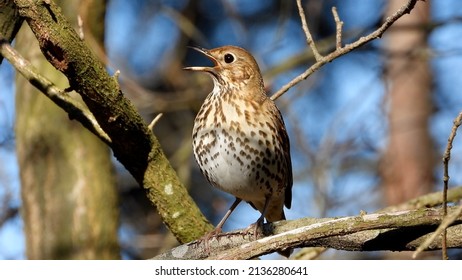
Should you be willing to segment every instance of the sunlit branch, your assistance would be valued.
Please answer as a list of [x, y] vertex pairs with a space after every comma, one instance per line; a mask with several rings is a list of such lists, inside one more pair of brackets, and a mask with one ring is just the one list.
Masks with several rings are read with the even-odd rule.
[[106, 143], [111, 143], [111, 139], [109, 137], [101, 128], [91, 112], [69, 96], [64, 90], [62, 90], [45, 77], [39, 74], [37, 70], [30, 62], [25, 59], [4, 39], [0, 37], [0, 49], [1, 55], [7, 59], [19, 73], [35, 87], [56, 104], [65, 110], [71, 118], [79, 119], [77, 120], [94, 133]]
[[[392, 15], [388, 17], [382, 25], [377, 29], [373, 32], [366, 36], [360, 38], [354, 42], [346, 45], [334, 51], [327, 55], [323, 56], [320, 60], [316, 59], [316, 63], [310, 67], [301, 74], [293, 79], [271, 96], [271, 100], [275, 100], [281, 96], [291, 88], [299, 83], [304, 80], [324, 65], [343, 55], [350, 52], [371, 41], [381, 37], [388, 28], [395, 22], [404, 15], [410, 13], [414, 7], [418, 0], [410, 0]], [[304, 18], [304, 12], [299, 11], [302, 20], [302, 24], [307, 21]], [[298, 3], [301, 1], [299, 0], [296, 2]], [[313, 42], [310, 46], [315, 44]], [[307, 38], [308, 42], [310, 40]]]

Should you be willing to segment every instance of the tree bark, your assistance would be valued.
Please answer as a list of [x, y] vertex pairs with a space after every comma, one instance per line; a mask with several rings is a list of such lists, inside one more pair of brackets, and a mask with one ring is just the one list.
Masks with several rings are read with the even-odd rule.
[[[431, 191], [433, 184], [434, 150], [429, 131], [429, 118], [431, 114], [431, 76], [426, 51], [427, 31], [425, 27], [429, 20], [429, 12], [430, 8], [427, 3], [418, 2], [412, 13], [398, 20], [384, 37], [387, 53], [389, 57], [385, 78], [388, 91], [387, 96], [388, 101], [389, 135], [388, 145], [384, 154], [381, 166], [384, 196], [386, 205], [393, 205]], [[402, 0], [390, 0], [388, 4], [388, 13], [392, 13], [402, 4]]]
[[[16, 111], [16, 146], [20, 168], [21, 192], [23, 203], [22, 212], [25, 230], [27, 258], [32, 259], [116, 259], [120, 258], [117, 234], [118, 222], [117, 192], [109, 150], [105, 144], [78, 123], [69, 119], [66, 113], [34, 88], [30, 83], [19, 76], [17, 80]], [[53, 68], [40, 53], [40, 49], [34, 36], [25, 25], [17, 37], [17, 49], [43, 73], [56, 84], [64, 88], [68, 87], [66, 77]], [[79, 1], [62, 1], [62, 5], [75, 5]], [[99, 24], [105, 24], [102, 17]]]

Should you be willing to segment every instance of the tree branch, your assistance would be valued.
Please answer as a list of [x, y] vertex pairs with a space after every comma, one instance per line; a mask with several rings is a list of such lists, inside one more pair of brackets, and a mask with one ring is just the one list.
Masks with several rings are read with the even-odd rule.
[[[387, 250], [414, 250], [428, 237], [438, 224], [433, 222], [429, 224], [416, 225], [408, 228], [411, 224], [403, 223], [394, 227], [378, 229], [369, 228], [366, 224], [359, 232], [328, 236], [330, 228], [326, 228], [326, 232], [320, 232], [327, 235], [306, 241], [305, 247], [319, 247], [332, 248], [341, 250], [360, 251]], [[214, 256], [226, 254], [229, 250], [243, 246], [258, 246], [258, 244], [251, 245], [252, 239], [243, 235], [244, 229], [222, 234], [219, 238], [210, 240], [207, 248], [203, 242], [197, 240], [177, 247], [169, 251], [155, 257], [155, 259], [204, 259], [208, 257], [210, 252], [215, 252]], [[421, 215], [419, 214], [411, 214], [419, 209], [423, 211], [434, 211], [424, 213], [440, 213], [439, 220], [443, 219], [442, 210], [426, 209], [430, 207], [435, 207], [443, 204], [442, 192], [434, 192], [408, 201], [400, 205], [385, 208], [377, 212], [375, 217], [385, 217], [383, 222], [387, 222], [388, 216], [402, 215], [407, 219], [411, 219], [406, 215]], [[305, 218], [294, 221], [282, 221], [272, 224], [266, 224], [264, 228], [267, 235], [272, 234], [276, 235], [302, 227], [311, 226], [329, 221], [335, 221], [339, 219], [325, 218], [320, 219], [310, 218]], [[460, 225], [448, 229], [451, 247], [462, 247], [462, 229]], [[455, 202], [462, 199], [462, 186], [448, 190], [448, 201]], [[278, 241], [271, 245], [273, 251], [284, 248], [289, 240], [282, 242]], [[441, 249], [441, 238], [433, 241], [427, 249]], [[366, 215], [361, 215], [357, 217], [347, 217], [341, 219], [355, 219]], [[454, 209], [451, 213], [456, 213], [458, 209]]]
[[332, 11], [335, 23], [336, 23], [336, 50], [341, 49], [342, 45], [342, 33], [343, 21], [341, 21], [337, 11], [336, 7], [332, 7]]
[[104, 66], [89, 49], [71, 26], [53, 1], [14, 0], [20, 14], [26, 21], [37, 38], [42, 52], [49, 62], [57, 69], [66, 75], [72, 88], [78, 92], [102, 129], [112, 141], [110, 145], [116, 157], [142, 186], [146, 189], [148, 198], [155, 204], [163, 220], [172, 232], [180, 242], [187, 242], [199, 237], [213, 228], [200, 211], [187, 192], [162, 151], [159, 143], [129, 100], [124, 96], [119, 87], [116, 79], [108, 75]]
[[297, 0], [296, 2], [302, 24], [302, 28], [305, 34], [308, 46], [311, 48], [316, 61], [318, 61], [322, 60], [323, 56], [319, 53], [317, 48], [307, 24], [306, 19], [305, 13], [303, 7], [301, 3], [301, 0]]
[[[182, 245], [168, 252], [158, 256], [154, 259], [248, 259], [286, 248], [309, 247], [326, 247], [340, 250], [361, 251], [376, 251], [383, 250], [404, 251], [413, 250], [422, 243], [425, 239], [442, 221], [443, 209], [418, 209], [387, 213], [381, 213], [338, 218], [326, 218], [322, 219], [304, 218], [298, 220], [277, 222], [273, 224], [265, 224], [264, 231], [269, 232], [274, 232], [274, 234], [254, 241], [248, 241], [251, 237], [244, 235], [242, 230], [227, 233], [211, 240], [206, 248], [204, 242], [196, 241]], [[456, 248], [462, 248], [462, 217], [458, 216], [455, 225], [449, 228], [450, 232], [449, 247]], [[441, 240], [434, 240], [428, 248], [432, 250], [441, 248]], [[450, 213], [456, 212], [455, 208], [450, 208]], [[207, 249], [213, 255], [207, 256]]]
[[[415, 258], [422, 252], [426, 249], [430, 247], [438, 237], [442, 237], [440, 242], [441, 244], [441, 248], [445, 251], [448, 245], [447, 234], [447, 230], [457, 219], [461, 217], [462, 209], [462, 205], [458, 205], [460, 206], [455, 209], [448, 216], [448, 212], [447, 206], [443, 208], [443, 219], [436, 230], [427, 238], [424, 239], [422, 243], [416, 249], [412, 257]], [[447, 254], [445, 253], [442, 259], [448, 259]]]
[[462, 205], [459, 209], [459, 214], [450, 216], [447, 216], [449, 184], [449, 161], [451, 157], [452, 144], [456, 138], [457, 130], [462, 123], [462, 113], [459, 114], [454, 121], [454, 124], [449, 135], [448, 142], [444, 151], [443, 160], [443, 168], [444, 172], [443, 177], [443, 213], [446, 218], [444, 220], [432, 236], [428, 240], [426, 243], [421, 245], [414, 254], [415, 258], [421, 251], [425, 249], [428, 244], [440, 234], [443, 233], [443, 240], [442, 244], [443, 250], [443, 258], [444, 260], [448, 259], [447, 252], [447, 233], [446, 229], [452, 222], [462, 211]]
[[[410, 13], [414, 7], [417, 1], [423, 1], [421, 0], [408, 0], [408, 2], [404, 5], [396, 12], [385, 20], [385, 21], [378, 29], [366, 36], [360, 38], [354, 42], [343, 47], [339, 48], [327, 55], [320, 57], [316, 57], [316, 63], [311, 66], [304, 72], [289, 82], [271, 96], [271, 100], [275, 100], [286, 92], [291, 88], [307, 78], [316, 71], [324, 65], [343, 55], [348, 53], [371, 41], [381, 37], [386, 30], [397, 20], [404, 15]], [[305, 21], [303, 11], [299, 11], [302, 21]], [[309, 46], [315, 45], [314, 41], [311, 45]], [[302, 8], [301, 6], [298, 8]]]
[[107, 144], [111, 144], [111, 140], [107, 134], [103, 131], [94, 117], [88, 109], [84, 107], [71, 97], [64, 91], [60, 89], [44, 76], [40, 75], [33, 65], [19, 54], [7, 41], [0, 36], [0, 52], [2, 56], [6, 58], [21, 75], [57, 105], [63, 109], [68, 113], [70, 118], [78, 120], [81, 124]]
[[[444, 200], [443, 193], [445, 192], [435, 192], [426, 194], [398, 205], [389, 206], [377, 212], [381, 213], [401, 211], [415, 209], [436, 207], [444, 204]], [[447, 195], [447, 202], [457, 202], [462, 199], [462, 188], [461, 186], [455, 187], [448, 190]]]

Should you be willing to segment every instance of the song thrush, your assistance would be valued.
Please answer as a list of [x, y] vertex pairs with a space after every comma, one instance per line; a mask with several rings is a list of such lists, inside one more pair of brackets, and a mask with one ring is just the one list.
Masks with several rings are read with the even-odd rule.
[[[292, 171], [289, 140], [281, 114], [273, 101], [266, 94], [260, 69], [252, 55], [242, 48], [231, 46], [226, 46], [209, 50], [198, 48], [193, 48], [208, 57], [214, 63], [214, 67], [186, 67], [185, 70], [200, 71], [208, 73], [213, 79], [214, 86], [213, 90], [207, 97], [196, 117], [192, 134], [194, 155], [202, 173], [212, 185], [236, 197], [235, 201], [215, 229], [214, 233], [220, 233], [223, 225], [231, 213], [242, 200], [246, 201], [254, 208], [261, 212], [261, 216], [255, 224], [256, 227], [262, 224], [265, 217], [268, 222], [284, 220], [285, 216], [282, 206], [291, 207], [292, 191]], [[280, 253], [286, 256], [291, 253], [287, 250]]]

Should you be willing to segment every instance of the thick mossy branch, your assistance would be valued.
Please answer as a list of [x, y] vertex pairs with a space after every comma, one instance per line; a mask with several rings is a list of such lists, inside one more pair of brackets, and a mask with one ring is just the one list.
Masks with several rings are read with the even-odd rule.
[[59, 8], [51, 1], [14, 0], [20, 14], [26, 20], [38, 41], [43, 54], [52, 65], [66, 75], [72, 89], [79, 93], [101, 127], [112, 141], [110, 145], [116, 157], [143, 187], [147, 189], [149, 198], [156, 206], [164, 221], [180, 242], [187, 242], [199, 237], [212, 228], [188, 194], [178, 177], [166, 158], [158, 141], [154, 136], [131, 102], [123, 95], [116, 80], [108, 74], [104, 66], [88, 48], [62, 14]]

